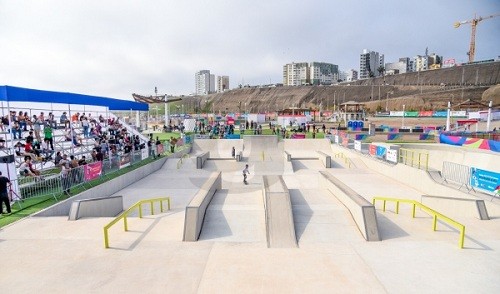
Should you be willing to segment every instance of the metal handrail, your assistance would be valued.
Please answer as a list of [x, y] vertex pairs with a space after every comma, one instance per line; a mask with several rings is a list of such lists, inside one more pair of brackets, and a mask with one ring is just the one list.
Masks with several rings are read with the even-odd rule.
[[189, 154], [187, 153], [183, 155], [182, 155], [177, 163], [177, 169], [179, 169], [183, 162], [184, 157], [185, 158], [189, 158]]
[[433, 231], [436, 231], [437, 221], [438, 218], [444, 221], [460, 230], [459, 243], [459, 248], [463, 248], [464, 241], [465, 235], [465, 226], [450, 218], [426, 206], [419, 202], [414, 200], [393, 198], [381, 197], [374, 197], [372, 202], [374, 206], [377, 200], [383, 201], [383, 211], [385, 212], [386, 205], [386, 201], [396, 202], [396, 209], [395, 211], [397, 215], [399, 212], [399, 204], [400, 202], [404, 203], [408, 203], [413, 205], [412, 212], [412, 218], [416, 217], [415, 216], [415, 210], [417, 205], [420, 208], [433, 216]]
[[341, 152], [334, 154], [335, 159], [336, 158], [340, 158], [344, 160], [344, 163], [349, 167], [347, 168], [351, 168], [351, 162], [349, 158], [345, 156], [346, 155], [342, 152]]
[[142, 204], [146, 203], [150, 203], [151, 207], [151, 214], [154, 215], [154, 202], [160, 202], [160, 212], [163, 212], [163, 201], [168, 201], [168, 210], [170, 210], [170, 197], [164, 197], [162, 198], [157, 198], [147, 199], [141, 200], [136, 203], [126, 210], [124, 211], [113, 220], [109, 223], [103, 228], [104, 232], [104, 240], [105, 248], [109, 248], [109, 242], [108, 229], [122, 219], [124, 220], [124, 231], [128, 231], [127, 218], [131, 211], [138, 207], [139, 218], [142, 218]]

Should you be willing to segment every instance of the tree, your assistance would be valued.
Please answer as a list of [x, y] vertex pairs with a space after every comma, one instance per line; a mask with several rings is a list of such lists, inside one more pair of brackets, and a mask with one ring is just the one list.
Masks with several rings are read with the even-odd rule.
[[384, 75], [385, 71], [385, 68], [383, 66], [379, 66], [377, 70], [379, 74], [379, 76], [382, 75]]

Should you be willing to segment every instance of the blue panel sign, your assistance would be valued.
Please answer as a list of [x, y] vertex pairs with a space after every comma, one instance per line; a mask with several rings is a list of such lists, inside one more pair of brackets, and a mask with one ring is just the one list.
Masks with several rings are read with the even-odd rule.
[[488, 171], [472, 167], [471, 170], [471, 177], [470, 182], [472, 187], [482, 189], [492, 193], [497, 190], [500, 185], [500, 173]]
[[386, 148], [381, 146], [377, 146], [376, 149], [376, 156], [381, 158], [385, 158], [386, 152]]
[[184, 139], [185, 144], [189, 144], [192, 143], [192, 137], [188, 135], [188, 137], [187, 135]]

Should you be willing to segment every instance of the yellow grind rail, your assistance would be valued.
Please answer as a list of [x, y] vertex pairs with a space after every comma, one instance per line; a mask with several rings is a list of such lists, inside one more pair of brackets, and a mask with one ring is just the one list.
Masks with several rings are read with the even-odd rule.
[[401, 148], [399, 150], [399, 162], [404, 164], [406, 165], [415, 166], [419, 168], [417, 169], [424, 168], [427, 172], [428, 168], [429, 158], [429, 153], [416, 150]]
[[126, 210], [124, 211], [108, 224], [104, 228], [104, 238], [105, 248], [109, 248], [109, 241], [108, 230], [121, 219], [125, 220], [124, 221], [124, 231], [128, 231], [127, 216], [136, 208], [138, 208], [139, 218], [142, 218], [143, 214], [142, 213], [142, 205], [146, 203], [150, 203], [151, 210], [151, 214], [154, 215], [154, 203], [159, 201], [160, 205], [160, 212], [164, 212], [163, 206], [163, 202], [167, 200], [168, 206], [168, 210], [170, 210], [170, 197], [165, 197], [163, 198], [157, 198], [141, 200], [136, 203]]
[[396, 207], [395, 211], [397, 215], [399, 212], [399, 203], [408, 203], [413, 205], [412, 212], [412, 217], [415, 218], [415, 211], [417, 206], [426, 212], [433, 216], [433, 231], [436, 231], [437, 223], [437, 219], [440, 219], [445, 222], [456, 227], [460, 231], [459, 242], [458, 244], [461, 249], [463, 248], [465, 235], [465, 226], [446, 216], [426, 206], [419, 202], [414, 200], [404, 199], [391, 198], [381, 197], [373, 197], [373, 204], [374, 206], [377, 200], [383, 201], [383, 210], [385, 213], [386, 205], [386, 201], [396, 202]]
[[339, 152], [341, 153], [334, 154], [335, 159], [336, 158], [340, 158], [344, 160], [344, 163], [349, 167], [347, 168], [351, 168], [351, 161], [345, 156], [343, 152]]

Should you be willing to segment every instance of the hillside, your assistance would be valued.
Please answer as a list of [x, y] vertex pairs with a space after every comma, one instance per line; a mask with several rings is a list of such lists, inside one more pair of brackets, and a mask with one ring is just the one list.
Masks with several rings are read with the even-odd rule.
[[370, 111], [381, 110], [401, 110], [404, 103], [407, 110], [433, 110], [444, 109], [449, 100], [454, 106], [469, 99], [479, 100], [484, 99], [493, 100], [495, 105], [500, 105], [500, 91], [492, 89], [483, 97], [485, 91], [500, 83], [500, 62], [491, 62], [489, 63], [469, 65], [450, 68], [402, 74], [375, 78], [332, 86], [261, 87], [256, 87], [236, 89], [220, 93], [197, 97], [183, 97], [183, 101], [178, 104], [183, 104], [194, 112], [198, 109], [205, 112], [257, 112], [274, 111], [293, 106], [326, 110], [333, 110], [333, 105], [349, 101], [365, 102], [367, 107]]

